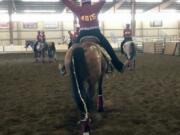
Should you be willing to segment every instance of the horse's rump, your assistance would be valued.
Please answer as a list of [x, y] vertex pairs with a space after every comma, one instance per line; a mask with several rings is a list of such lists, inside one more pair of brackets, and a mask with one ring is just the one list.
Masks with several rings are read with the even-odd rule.
[[[78, 50], [84, 51], [84, 55], [86, 62], [87, 66], [87, 70], [89, 71], [88, 77], [89, 79], [87, 80], [94, 78], [94, 82], [95, 81], [97, 80], [97, 76], [100, 76], [100, 74], [104, 73], [106, 69], [106, 63], [105, 58], [98, 46], [99, 46], [98, 44], [91, 42], [84, 42], [80, 44], [76, 44], [71, 47], [67, 52], [65, 58], [65, 64], [66, 70], [69, 74], [70, 70], [70, 65], [72, 56], [77, 55], [79, 54], [73, 52], [76, 52]], [[82, 49], [79, 49], [80, 48]], [[79, 60], [80, 62], [80, 59]]]

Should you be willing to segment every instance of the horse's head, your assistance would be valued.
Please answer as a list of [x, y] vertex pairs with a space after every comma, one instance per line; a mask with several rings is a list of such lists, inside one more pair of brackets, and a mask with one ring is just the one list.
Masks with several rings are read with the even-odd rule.
[[28, 48], [30, 45], [32, 47], [34, 45], [35, 41], [31, 40], [26, 40], [25, 43], [25, 48]]
[[29, 40], [26, 40], [25, 43], [25, 48], [29, 48], [28, 47], [30, 43]]

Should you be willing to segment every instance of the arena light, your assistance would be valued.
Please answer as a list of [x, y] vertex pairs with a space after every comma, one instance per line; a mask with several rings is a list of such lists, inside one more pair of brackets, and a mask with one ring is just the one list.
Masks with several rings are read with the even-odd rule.
[[9, 22], [9, 18], [8, 14], [1, 14], [0, 21], [1, 22]]
[[180, 0], [175, 1], [179, 3], [180, 3]]
[[[159, 20], [163, 20], [168, 22], [178, 20], [180, 20], [180, 13], [179, 13], [175, 11], [171, 10], [172, 11], [160, 12], [148, 12], [140, 14], [137, 15], [136, 19], [139, 20], [146, 21]], [[168, 19], [167, 21], [167, 17], [168, 15]]]
[[61, 0], [22, 0], [20, 1], [27, 2], [59, 2]]
[[162, 2], [162, 0], [136, 0], [136, 2], [143, 2], [156, 3]]
[[51, 14], [45, 13], [43, 14], [39, 13], [33, 14], [35, 13], [24, 13], [26, 14], [20, 13], [22, 14], [13, 14], [12, 18], [13, 20], [13, 21], [17, 22], [15, 21], [26, 22], [41, 22], [39, 21], [48, 22], [57, 22], [61, 20], [61, 18], [60, 14], [54, 14], [56, 13]]
[[166, 10], [161, 10], [161, 12], [170, 13], [175, 13], [179, 12], [175, 9], [164, 9]]
[[[90, 0], [93, 2], [98, 2], [100, 0]], [[107, 2], [113, 2], [113, 0], [104, 0]], [[79, 3], [81, 0], [78, 0]]]
[[55, 13], [57, 11], [53, 10], [24, 10], [24, 13]]
[[8, 10], [0, 10], [0, 13], [8, 13]]

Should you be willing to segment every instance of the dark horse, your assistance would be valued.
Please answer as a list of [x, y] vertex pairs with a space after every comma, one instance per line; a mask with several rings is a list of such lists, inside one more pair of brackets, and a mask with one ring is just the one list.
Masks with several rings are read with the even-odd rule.
[[67, 52], [65, 58], [65, 66], [66, 70], [69, 75], [70, 76], [73, 90], [73, 95], [76, 103], [80, 111], [81, 115], [81, 124], [83, 132], [88, 134], [90, 128], [89, 126], [90, 118], [89, 113], [90, 115], [93, 111], [93, 98], [95, 94], [96, 88], [96, 83], [98, 87], [97, 94], [98, 95], [97, 102], [97, 109], [100, 113], [104, 110], [103, 105], [103, 90], [102, 88], [103, 78], [107, 69], [107, 58], [101, 50], [98, 44], [94, 42], [94, 39], [91, 39], [87, 38], [89, 39], [85, 39], [79, 44], [74, 44]]
[[38, 62], [41, 57], [42, 62], [44, 62], [44, 60], [46, 52], [47, 52], [49, 60], [49, 62], [53, 62], [51, 61], [56, 60], [55, 56], [56, 52], [55, 43], [53, 42], [48, 42], [42, 43], [44, 42], [38, 42], [34, 40], [27, 40], [25, 43], [25, 47], [26, 49], [29, 45], [31, 47], [34, 53], [35, 61]]

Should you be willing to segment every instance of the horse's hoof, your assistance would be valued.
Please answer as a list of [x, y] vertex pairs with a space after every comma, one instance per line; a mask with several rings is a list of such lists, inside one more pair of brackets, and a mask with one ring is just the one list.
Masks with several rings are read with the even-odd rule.
[[104, 112], [104, 108], [102, 107], [97, 109], [99, 113], [100, 112]]
[[82, 133], [84, 135], [89, 135], [90, 133], [90, 127], [91, 119], [89, 118], [87, 119], [85, 119], [80, 121]]
[[104, 112], [103, 101], [103, 96], [102, 95], [98, 95], [97, 100], [97, 108], [98, 112]]

